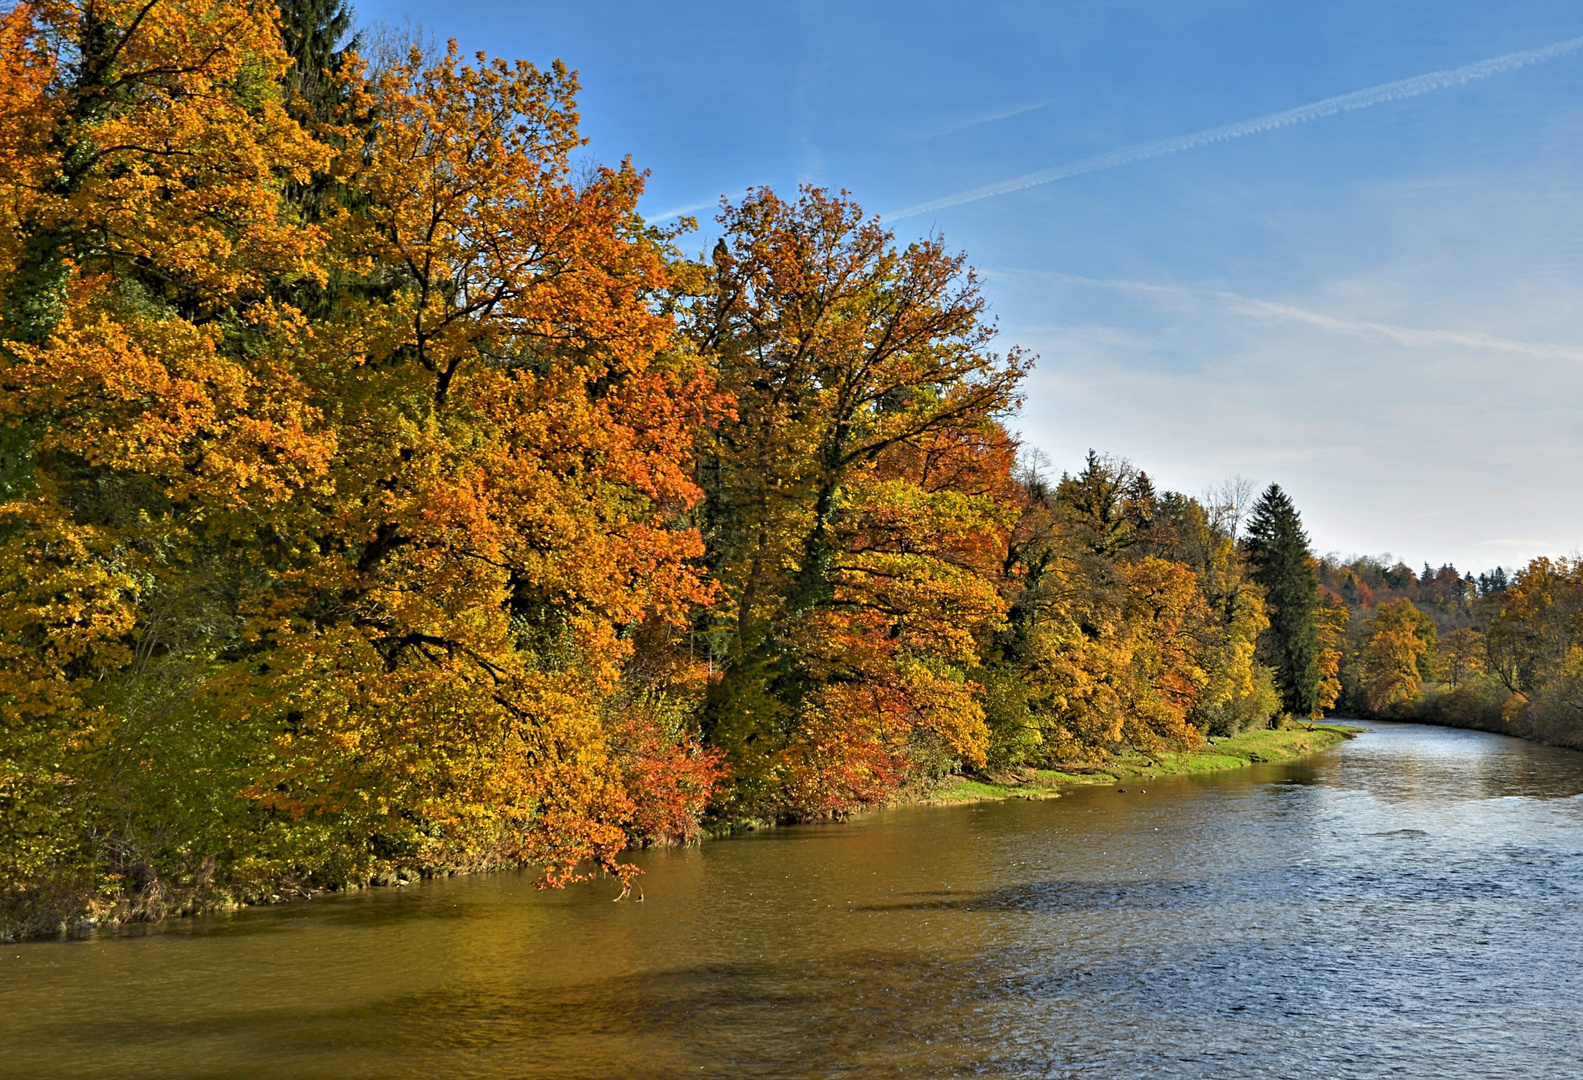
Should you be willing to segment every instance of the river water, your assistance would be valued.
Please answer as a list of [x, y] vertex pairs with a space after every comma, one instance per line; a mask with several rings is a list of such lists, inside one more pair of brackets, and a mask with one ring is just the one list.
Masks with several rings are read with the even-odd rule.
[[1356, 740], [1300, 763], [1074, 792], [1054, 801], [893, 810], [837, 825], [781, 829], [683, 851], [643, 854], [645, 902], [615, 902], [609, 881], [539, 894], [526, 874], [453, 879], [186, 922], [144, 936], [0, 946], [0, 1077], [29, 1077], [591, 1077], [1448, 1077], [1583, 1077], [1583, 755], [1480, 733], [1381, 723]]

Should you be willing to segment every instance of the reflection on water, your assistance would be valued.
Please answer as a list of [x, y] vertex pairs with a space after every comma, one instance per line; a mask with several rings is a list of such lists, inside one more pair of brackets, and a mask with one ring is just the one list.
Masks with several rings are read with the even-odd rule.
[[542, 895], [520, 874], [444, 881], [182, 924], [141, 937], [3, 947], [0, 957], [0, 1075], [10, 1077], [936, 1077], [1555, 1077], [1583, 1075], [1576, 1037], [1583, 1010], [1583, 755], [1473, 732], [1381, 724], [1358, 740], [1302, 764], [1153, 782], [1148, 793], [1082, 790], [1057, 801], [889, 811], [842, 825], [779, 830], [693, 850], [644, 855], [646, 903], [615, 903], [609, 882]]

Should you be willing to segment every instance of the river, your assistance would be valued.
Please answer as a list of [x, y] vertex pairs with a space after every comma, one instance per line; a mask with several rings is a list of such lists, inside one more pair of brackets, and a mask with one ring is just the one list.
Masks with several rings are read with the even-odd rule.
[[182, 922], [145, 935], [0, 946], [0, 1077], [21, 1078], [678, 1077], [1326, 1077], [1583, 1077], [1583, 755], [1476, 732], [1379, 723], [1356, 740], [1299, 763], [1071, 792], [1059, 800], [895, 809], [836, 825], [779, 829], [688, 850], [642, 854], [644, 903], [616, 902], [610, 881], [540, 894], [527, 874], [458, 878]]

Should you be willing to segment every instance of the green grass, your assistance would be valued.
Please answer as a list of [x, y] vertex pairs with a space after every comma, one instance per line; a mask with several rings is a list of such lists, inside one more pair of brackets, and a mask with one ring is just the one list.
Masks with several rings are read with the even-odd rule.
[[1164, 776], [1216, 771], [1244, 767], [1254, 763], [1293, 760], [1352, 738], [1361, 729], [1344, 725], [1315, 723], [1311, 732], [1305, 724], [1280, 729], [1248, 731], [1230, 738], [1219, 738], [1195, 750], [1162, 752], [1154, 758], [1134, 751], [1095, 763], [1068, 763], [1064, 770], [1021, 770], [1012, 775], [991, 778], [987, 781], [953, 776], [920, 802], [947, 804], [1014, 798], [1033, 799], [1058, 798], [1062, 787], [1115, 784], [1130, 778], [1149, 779]]

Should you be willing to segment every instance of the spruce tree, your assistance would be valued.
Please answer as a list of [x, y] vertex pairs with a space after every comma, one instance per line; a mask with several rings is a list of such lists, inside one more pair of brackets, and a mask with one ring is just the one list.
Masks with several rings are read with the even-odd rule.
[[361, 35], [353, 33], [354, 12], [343, 0], [279, 0], [279, 26], [284, 46], [294, 62], [286, 77], [287, 87], [301, 96], [300, 108], [306, 106], [305, 119], [325, 119], [344, 92], [326, 73], [339, 72], [347, 52], [357, 50], [362, 44]]
[[1265, 589], [1270, 628], [1261, 639], [1260, 651], [1273, 669], [1282, 692], [1284, 709], [1296, 717], [1308, 717], [1316, 714], [1321, 677], [1319, 640], [1316, 621], [1318, 578], [1299, 515], [1288, 496], [1273, 483], [1255, 505], [1248, 528], [1246, 550], [1254, 580]]

